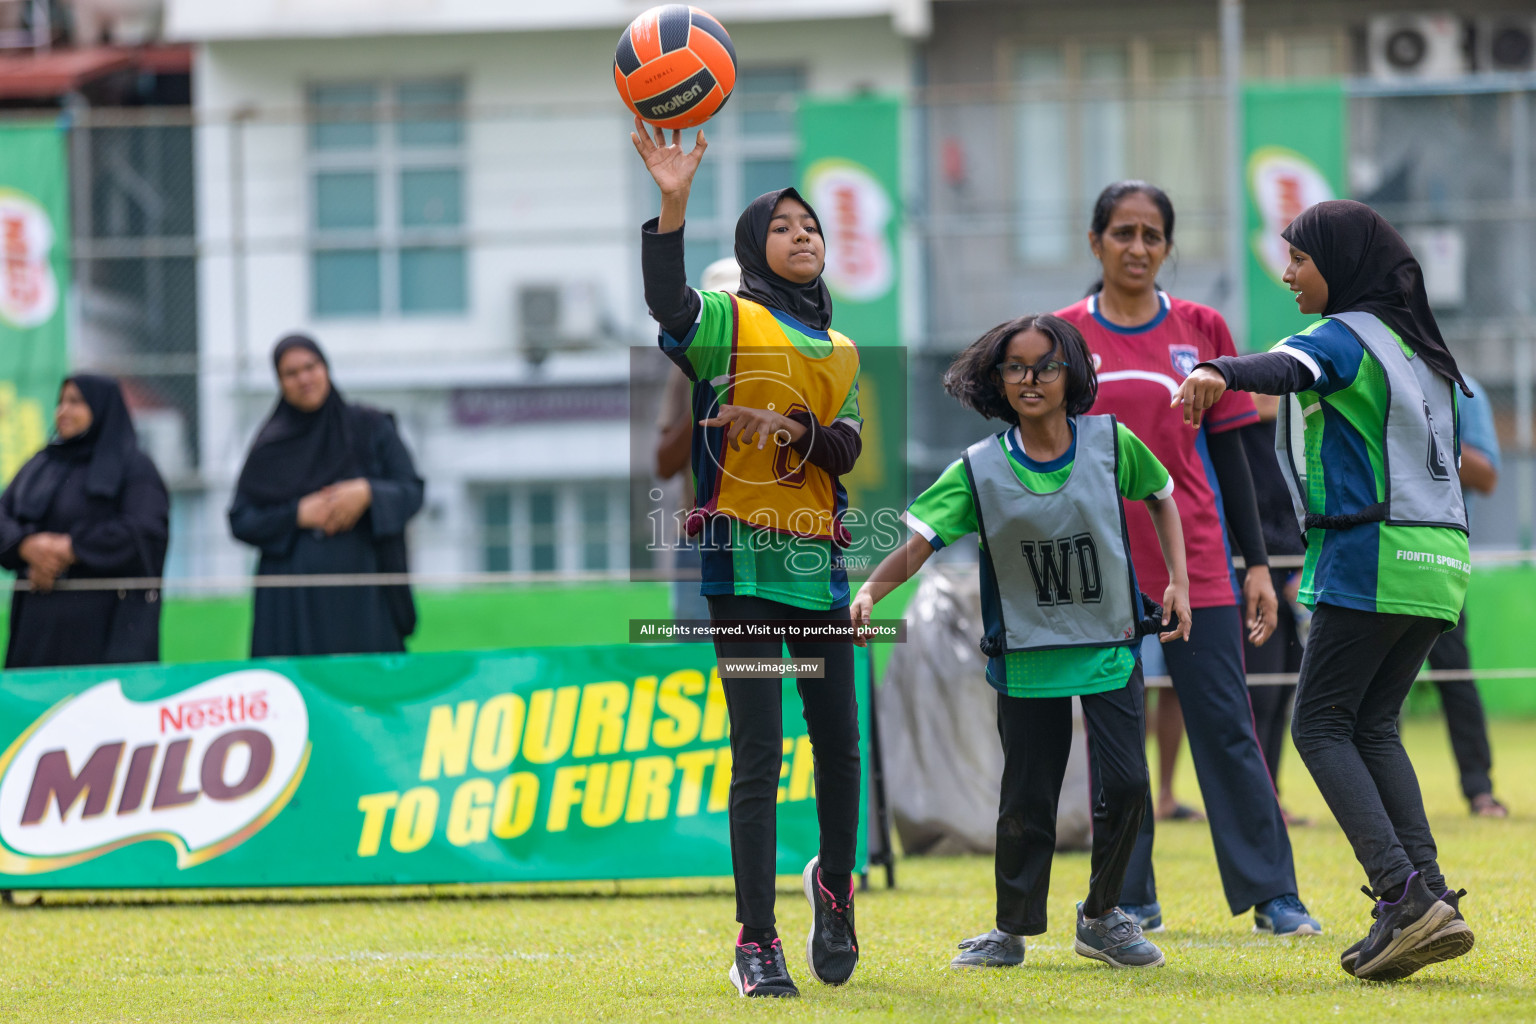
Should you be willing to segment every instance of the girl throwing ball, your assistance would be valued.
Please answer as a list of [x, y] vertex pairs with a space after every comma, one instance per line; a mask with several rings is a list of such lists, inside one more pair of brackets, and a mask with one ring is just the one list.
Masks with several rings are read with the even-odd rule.
[[[641, 228], [646, 300], [661, 328], [660, 347], [693, 383], [692, 469], [697, 489], [687, 531], [701, 538], [703, 592], [714, 624], [762, 621], [848, 626], [849, 585], [841, 551], [847, 495], [838, 478], [851, 470], [861, 450], [857, 394], [858, 354], [850, 339], [831, 329], [832, 303], [821, 276], [826, 251], [816, 212], [791, 187], [768, 193], [750, 202], [735, 228], [735, 253], [742, 279], [736, 294], [695, 291], [686, 285], [682, 234], [690, 185], [707, 146], [701, 131], [691, 151], [657, 128], [654, 137], [637, 117], [632, 140], [661, 192], [661, 215]], [[824, 678], [797, 680], [815, 758], [820, 851], [803, 869], [803, 886], [813, 914], [805, 945], [807, 967], [819, 982], [836, 985], [848, 981], [858, 961], [852, 882], [859, 815], [861, 769], [852, 647], [843, 640], [788, 643], [795, 660], [822, 659]], [[739, 931], [730, 978], [742, 996], [797, 996], [775, 923], [776, 811], [782, 755], [782, 678], [729, 676], [722, 670], [732, 753], [729, 817]], [[718, 657], [757, 660], [782, 658], [781, 638], [715, 641]]]

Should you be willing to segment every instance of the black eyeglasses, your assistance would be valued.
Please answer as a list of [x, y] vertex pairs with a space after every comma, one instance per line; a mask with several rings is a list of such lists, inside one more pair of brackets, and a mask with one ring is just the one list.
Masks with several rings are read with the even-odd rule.
[[994, 368], [1004, 382], [1010, 384], [1018, 384], [1024, 381], [1028, 373], [1033, 372], [1035, 383], [1051, 383], [1060, 376], [1062, 369], [1070, 365], [1066, 362], [1048, 358], [1031, 365], [1015, 361], [1000, 363]]

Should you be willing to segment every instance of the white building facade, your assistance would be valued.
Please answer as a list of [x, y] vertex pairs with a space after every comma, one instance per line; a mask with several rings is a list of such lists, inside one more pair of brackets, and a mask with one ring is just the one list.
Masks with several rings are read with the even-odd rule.
[[[198, 459], [205, 488], [187, 507], [177, 564], [191, 576], [243, 572], [251, 554], [229, 538], [223, 515], [246, 448], [277, 393], [268, 353], [278, 337], [297, 330], [313, 334], [331, 357], [333, 379], [348, 397], [394, 411], [428, 486], [427, 507], [412, 529], [413, 567], [422, 572], [613, 570], [629, 564], [631, 460], [628, 402], [631, 347], [653, 345], [655, 330], [641, 294], [638, 225], [657, 210], [657, 196], [630, 144], [628, 115], [614, 91], [610, 63], [619, 31], [647, 5], [629, 0], [563, 0], [558, 5], [474, 0], [332, 0], [170, 1], [167, 33], [197, 44], [195, 83], [200, 408]], [[711, 146], [689, 207], [689, 274], [728, 251], [736, 214], [751, 196], [794, 180], [794, 96], [909, 92], [916, 42], [927, 29], [928, 0], [717, 0], [709, 8], [731, 31], [741, 70], [736, 96], [706, 128]]]

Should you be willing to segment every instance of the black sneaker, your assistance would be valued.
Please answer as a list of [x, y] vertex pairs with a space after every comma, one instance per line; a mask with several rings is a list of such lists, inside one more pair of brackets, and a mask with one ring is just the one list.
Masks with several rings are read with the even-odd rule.
[[859, 956], [857, 944], [853, 903], [853, 886], [851, 878], [846, 896], [833, 895], [822, 883], [817, 856], [808, 863], [803, 873], [803, 891], [812, 908], [812, 922], [806, 943], [806, 961], [813, 977], [824, 984], [839, 985], [847, 981], [855, 969]]
[[986, 934], [962, 941], [958, 944], [962, 952], [952, 959], [950, 966], [954, 968], [978, 968], [1009, 967], [1021, 965], [1025, 957], [1026, 945], [1024, 937], [1005, 933], [995, 928]]
[[[1453, 917], [1420, 946], [1393, 966], [1379, 969], [1368, 977], [1372, 981], [1395, 981], [1404, 979], [1423, 967], [1458, 957], [1473, 949], [1474, 935], [1459, 910], [1459, 899], [1466, 894], [1466, 889], [1444, 892], [1439, 898], [1454, 909]], [[1361, 939], [1345, 950], [1341, 957], [1341, 968], [1353, 977], [1359, 952], [1367, 940]], [[1362, 887], [1362, 892], [1374, 900], [1369, 888]]]
[[742, 997], [799, 997], [799, 991], [788, 973], [780, 939], [774, 938], [767, 949], [756, 943], [737, 943], [735, 951], [735, 962], [730, 972], [730, 980]]
[[1423, 963], [1416, 963], [1418, 950], [1427, 944], [1441, 928], [1454, 919], [1457, 909], [1430, 893], [1420, 872], [1416, 871], [1409, 876], [1402, 895], [1394, 902], [1378, 899], [1373, 912], [1375, 921], [1356, 954], [1353, 975], [1366, 980], [1379, 973], [1397, 974], [1410, 967], [1415, 971]]

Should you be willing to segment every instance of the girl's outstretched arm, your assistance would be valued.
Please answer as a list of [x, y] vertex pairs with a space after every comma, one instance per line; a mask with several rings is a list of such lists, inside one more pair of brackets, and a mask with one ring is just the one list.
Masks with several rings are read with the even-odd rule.
[[667, 334], [677, 341], [683, 340], [700, 313], [700, 297], [688, 286], [684, 259], [683, 230], [689, 193], [693, 179], [707, 146], [702, 131], [697, 134], [693, 148], [686, 151], [681, 147], [681, 133], [674, 130], [670, 146], [664, 131], [649, 126], [636, 117], [631, 139], [661, 193], [661, 210], [658, 218], [642, 226], [641, 250], [645, 300], [652, 315]]
[[1167, 626], [1172, 618], [1177, 620], [1174, 630], [1160, 633], [1158, 638], [1164, 643], [1177, 637], [1188, 641], [1191, 619], [1188, 593], [1189, 587], [1184, 543], [1181, 521], [1177, 506], [1172, 497], [1158, 498], [1153, 497], [1145, 499], [1160, 543], [1170, 582], [1163, 597], [1163, 624]]
[[[860, 588], [850, 605], [850, 616], [854, 627], [868, 626], [874, 604], [913, 576], [934, 552], [932, 545], [920, 534], [913, 534], [904, 545], [886, 556]], [[866, 641], [861, 637], [856, 637], [854, 643], [859, 646], [866, 646]]]
[[631, 134], [632, 142], [661, 192], [662, 202], [657, 232], [668, 233], [680, 229], [684, 223], [688, 198], [694, 176], [707, 148], [707, 143], [701, 130], [697, 132], [693, 148], [687, 151], [682, 148], [680, 130], [673, 130], [670, 146], [667, 142], [665, 130], [644, 123], [636, 115], [635, 130]]
[[1315, 381], [1315, 375], [1310, 368], [1289, 354], [1277, 351], [1236, 356], [1224, 356], [1198, 364], [1181, 385], [1171, 404], [1175, 407], [1182, 406], [1185, 423], [1198, 427], [1205, 411], [1212, 407], [1227, 389], [1274, 395], [1288, 394], [1308, 389]]

